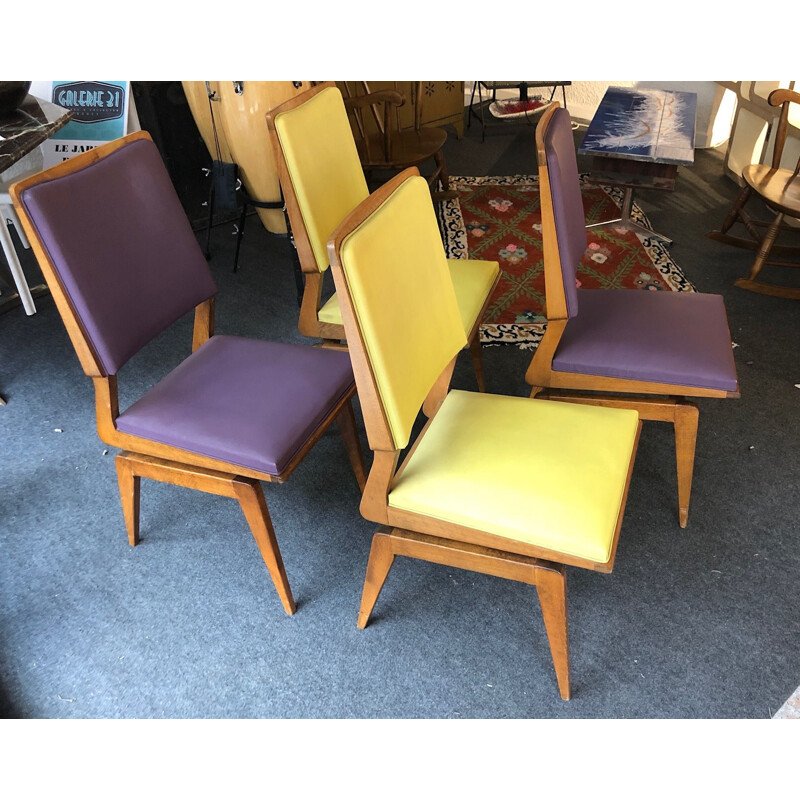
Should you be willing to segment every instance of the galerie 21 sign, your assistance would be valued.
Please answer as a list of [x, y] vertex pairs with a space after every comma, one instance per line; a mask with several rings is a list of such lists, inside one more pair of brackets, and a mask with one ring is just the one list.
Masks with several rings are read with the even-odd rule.
[[72, 112], [73, 116], [69, 123], [52, 135], [42, 146], [45, 168], [68, 159], [77, 154], [92, 149], [98, 145], [126, 135], [130, 87], [130, 81], [54, 81], [50, 82], [34, 82], [29, 93], [63, 107]]

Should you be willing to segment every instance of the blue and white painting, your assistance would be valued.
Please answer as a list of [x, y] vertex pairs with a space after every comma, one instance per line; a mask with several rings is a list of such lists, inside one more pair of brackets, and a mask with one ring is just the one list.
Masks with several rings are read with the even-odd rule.
[[127, 132], [130, 101], [130, 81], [34, 81], [29, 93], [70, 110], [73, 114], [72, 119], [39, 147], [43, 161], [43, 168], [47, 168], [104, 143], [124, 136]]
[[692, 164], [694, 159], [694, 140], [697, 97], [695, 93], [654, 89], [629, 89], [618, 87], [609, 87], [592, 120], [579, 150], [583, 154], [602, 155], [661, 163]]

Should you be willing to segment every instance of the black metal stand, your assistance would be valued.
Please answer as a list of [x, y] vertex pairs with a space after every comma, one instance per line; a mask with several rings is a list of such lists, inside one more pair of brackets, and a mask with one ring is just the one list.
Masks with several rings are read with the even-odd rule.
[[[496, 101], [496, 93], [498, 89], [516, 89], [519, 93], [520, 102], [524, 103], [528, 98], [528, 88], [552, 86], [549, 101], [552, 101], [558, 87], [561, 86], [564, 109], [567, 105], [565, 87], [571, 85], [572, 81], [546, 81], [532, 82], [524, 81], [494, 82], [474, 81], [467, 114], [467, 127], [470, 128], [472, 116], [481, 121], [482, 129], [482, 141], [485, 141], [485, 134], [487, 126], [484, 112], [487, 106]], [[498, 120], [499, 125], [505, 126], [514, 124], [521, 125], [534, 125], [536, 117], [532, 115], [529, 119], [527, 115], [516, 120]], [[483, 97], [483, 88], [491, 92], [491, 96], [484, 101]], [[473, 108], [476, 89], [478, 93], [478, 102], [476, 106], [480, 114]]]
[[[281, 199], [277, 201], [258, 201], [251, 198], [242, 184], [239, 188], [242, 198], [241, 210], [237, 227], [237, 235], [233, 267], [233, 273], [238, 272], [238, 265], [240, 249], [249, 208], [279, 209], [283, 211], [286, 222], [287, 232], [286, 236], [291, 240], [291, 249], [293, 260], [298, 306], [301, 304], [304, 287], [304, 278], [297, 253], [285, 204], [281, 192]], [[210, 259], [210, 239], [213, 222], [214, 200], [214, 187], [212, 182], [208, 201], [209, 211], [205, 255], [206, 259]]]
[[233, 269], [234, 273], [238, 271], [238, 263], [241, 241], [243, 237], [248, 207], [284, 210], [284, 203], [282, 198], [278, 201], [257, 201], [250, 197], [243, 186], [240, 189], [243, 199], [242, 206], [237, 233], [237, 237]]

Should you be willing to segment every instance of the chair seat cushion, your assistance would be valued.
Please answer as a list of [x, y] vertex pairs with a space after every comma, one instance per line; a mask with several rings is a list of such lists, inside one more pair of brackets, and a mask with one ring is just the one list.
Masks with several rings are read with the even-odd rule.
[[322, 306], [318, 313], [318, 318], [320, 322], [339, 325], [343, 325], [342, 315], [338, 300], [337, 294], [335, 292]]
[[567, 323], [553, 359], [553, 370], [558, 371], [734, 392], [738, 387], [730, 333], [722, 296], [697, 293], [659, 292], [623, 290], [578, 290], [579, 313]]
[[474, 326], [499, 273], [499, 266], [497, 262], [490, 261], [463, 259], [448, 259], [448, 264], [465, 333], [468, 338]]
[[420, 164], [432, 157], [442, 148], [447, 138], [447, 133], [443, 128], [424, 127], [419, 130], [393, 131], [391, 135], [391, 158], [385, 158], [385, 142], [383, 133], [375, 133], [368, 136], [368, 145], [362, 140], [358, 139], [357, 146], [363, 168], [403, 168]]
[[[499, 272], [498, 262], [463, 259], [447, 259], [465, 334], [469, 336]], [[337, 296], [333, 294], [318, 312], [318, 319], [322, 322], [341, 325], [343, 324]]]
[[597, 563], [609, 562], [638, 428], [638, 413], [632, 411], [452, 390], [397, 478], [388, 496], [389, 507], [428, 516]]
[[214, 336], [117, 418], [117, 429], [123, 432], [273, 475], [280, 474], [355, 381], [347, 352], [228, 336]]
[[784, 168], [778, 169], [772, 169], [769, 165], [759, 164], [752, 164], [744, 168], [743, 178], [758, 194], [764, 201], [774, 208], [795, 217], [800, 216], [800, 179], [795, 176], [792, 170]]

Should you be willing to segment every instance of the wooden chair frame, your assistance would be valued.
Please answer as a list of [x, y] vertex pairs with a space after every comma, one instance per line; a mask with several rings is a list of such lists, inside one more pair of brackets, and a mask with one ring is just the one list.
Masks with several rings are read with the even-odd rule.
[[[326, 82], [317, 85], [267, 113], [266, 118], [285, 202], [290, 234], [304, 276], [304, 287], [298, 325], [299, 331], [305, 336], [322, 339], [320, 346], [347, 349], [345, 326], [321, 322], [318, 315], [322, 304], [324, 273], [320, 272], [309, 236], [275, 126], [275, 117], [282, 112], [291, 110], [303, 104], [325, 89], [336, 86], [335, 82]], [[499, 273], [467, 337], [467, 343], [480, 392], [485, 390], [482, 351], [480, 339], [480, 325], [500, 277]]]
[[685, 386], [557, 371], [552, 368], [553, 358], [568, 321], [568, 316], [549, 181], [544, 139], [544, 133], [559, 104], [555, 102], [542, 116], [535, 131], [541, 203], [547, 327], [526, 372], [525, 380], [532, 388], [530, 397], [637, 410], [642, 420], [670, 422], [675, 430], [679, 516], [680, 527], [687, 526], [699, 415], [698, 406], [685, 398], [696, 397], [740, 397], [739, 393]]
[[566, 566], [577, 566], [601, 572], [612, 572], [641, 424], [637, 434], [608, 563], [597, 563], [423, 515], [389, 507], [389, 492], [425, 435], [435, 415], [448, 393], [456, 359], [451, 361], [436, 380], [423, 404], [422, 410], [428, 420], [398, 469], [401, 453], [395, 446], [363, 338], [356, 322], [354, 307], [339, 255], [343, 240], [381, 206], [397, 187], [410, 177], [419, 173], [412, 167], [396, 176], [375, 192], [351, 214], [331, 236], [328, 249], [337, 284], [345, 327], [351, 332], [350, 353], [368, 438], [374, 457], [359, 509], [365, 518], [380, 525], [373, 538], [357, 623], [359, 628], [365, 628], [396, 555], [401, 555], [536, 585], [562, 699], [570, 698], [569, 658], [566, 601]]
[[[201, 455], [117, 430], [115, 421], [119, 415], [117, 375], [106, 373], [66, 293], [47, 250], [43, 245], [20, 199], [23, 191], [43, 180], [38, 174], [12, 185], [11, 192], [21, 220], [85, 374], [93, 379], [98, 435], [105, 444], [122, 450], [116, 457], [119, 487], [129, 542], [133, 546], [139, 542], [139, 484], [142, 477], [238, 499], [286, 612], [291, 615], [296, 609], [260, 482], [284, 483], [332, 422], [337, 421], [360, 489], [365, 487], [366, 472], [354, 418], [352, 399], [356, 392], [355, 386], [343, 396], [312, 436], [278, 476]], [[47, 179], [60, 177], [88, 167], [134, 140], [151, 138], [147, 132], [141, 131], [74, 157], [47, 171]], [[215, 299], [212, 297], [195, 307], [192, 347], [193, 353], [213, 336]]]
[[[800, 93], [787, 89], [776, 89], [768, 95], [768, 104], [773, 107], [781, 107], [775, 135], [772, 160], [769, 169], [759, 163], [746, 167], [742, 176], [745, 184], [718, 231], [712, 231], [706, 235], [713, 240], [756, 251], [756, 257], [747, 278], [739, 278], [733, 283], [738, 287], [763, 294], [800, 300], [800, 288], [785, 287], [758, 280], [762, 268], [767, 264], [785, 267], [800, 267], [800, 259], [790, 260], [785, 256], [800, 256], [800, 245], [776, 245], [779, 234], [788, 230], [785, 220], [786, 216], [800, 219], [800, 158], [793, 171], [780, 167], [788, 131], [788, 117], [791, 103], [800, 104]], [[771, 222], [753, 218], [744, 208], [755, 194], [776, 215]], [[737, 221], [744, 226], [749, 238], [734, 235], [728, 232]]]

